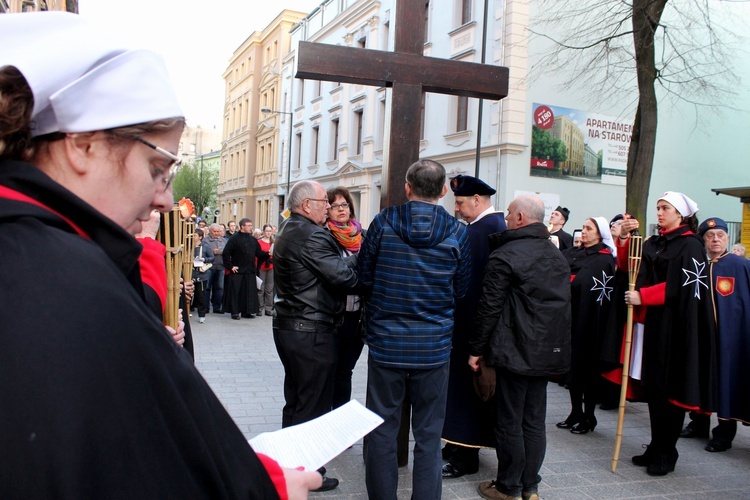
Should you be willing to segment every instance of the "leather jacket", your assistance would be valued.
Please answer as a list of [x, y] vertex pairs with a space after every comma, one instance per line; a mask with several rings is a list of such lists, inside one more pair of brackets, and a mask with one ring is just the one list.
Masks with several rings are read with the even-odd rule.
[[570, 268], [562, 254], [549, 240], [549, 234], [543, 223], [534, 223], [527, 226], [490, 236], [490, 247], [497, 247], [491, 254], [487, 265], [475, 322], [475, 331], [470, 341], [470, 353], [475, 356], [483, 355], [487, 365], [502, 368], [514, 373], [527, 376], [547, 376], [566, 373], [570, 367], [571, 344]]
[[274, 276], [277, 299], [274, 305], [277, 318], [313, 321], [336, 325], [342, 321], [345, 308], [346, 297], [357, 284], [357, 277], [353, 269], [356, 264], [356, 255], [346, 258], [342, 257], [336, 242], [329, 232], [300, 214], [294, 213], [282, 223], [274, 243]]

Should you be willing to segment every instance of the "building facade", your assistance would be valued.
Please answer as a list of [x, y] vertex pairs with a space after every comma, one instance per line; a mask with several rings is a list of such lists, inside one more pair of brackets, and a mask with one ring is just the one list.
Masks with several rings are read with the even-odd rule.
[[65, 11], [73, 13], [78, 13], [78, 0], [0, 0], [0, 14], [5, 13], [17, 13], [43, 11]]
[[304, 17], [304, 13], [284, 10], [263, 30], [252, 33], [235, 51], [223, 76], [225, 83], [225, 101], [221, 164], [218, 191], [218, 201], [222, 222], [250, 217], [258, 227], [267, 222], [275, 223], [278, 215], [279, 194], [277, 151], [280, 140], [279, 127], [280, 115], [263, 113], [260, 109], [282, 110], [281, 77], [283, 55], [289, 52], [290, 42], [289, 30]]
[[[541, 56], [550, 49], [544, 36], [529, 36], [529, 27], [544, 14], [533, 0], [490, 0], [486, 29], [483, 33], [484, 2], [480, 0], [449, 0], [425, 3], [426, 24], [424, 50], [425, 56], [505, 66], [510, 69], [509, 96], [497, 102], [430, 93], [423, 95], [421, 157], [441, 161], [450, 177], [460, 174], [476, 175], [498, 190], [492, 201], [497, 210], [504, 210], [518, 194], [531, 193], [541, 196], [549, 213], [559, 204], [571, 209], [570, 229], [577, 227], [588, 217], [602, 215], [608, 218], [625, 210], [625, 186], [622, 178], [612, 179], [602, 175], [602, 159], [627, 156], [627, 142], [585, 150], [592, 133], [585, 120], [632, 124], [635, 109], [606, 98], [591, 98], [585, 86], [561, 89], [562, 76], [540, 71]], [[262, 122], [256, 129], [256, 160], [270, 170], [268, 180], [254, 171], [251, 175], [253, 194], [267, 196], [268, 205], [254, 204], [255, 219], [277, 221], [288, 186], [303, 179], [314, 179], [328, 188], [343, 184], [351, 191], [358, 219], [366, 226], [380, 209], [383, 160], [387, 146], [390, 88], [295, 79], [298, 42], [304, 41], [380, 50], [394, 50], [395, 4], [394, 0], [326, 0], [291, 27], [289, 50], [281, 52], [272, 107], [279, 114], [254, 116]], [[691, 124], [677, 122], [684, 109], [662, 107], [651, 198], [666, 190], [682, 190], [698, 200], [704, 212], [737, 221], [738, 215], [727, 214], [731, 204], [713, 196], [705, 182], [688, 182], [701, 172], [698, 158], [725, 157], [716, 140], [737, 135], [732, 131], [688, 130], [691, 140], [686, 142], [684, 130]], [[580, 116], [559, 115], [559, 135], [569, 152], [563, 177], [541, 177], [532, 173], [531, 146], [534, 103], [546, 103], [579, 112]], [[728, 183], [741, 184], [738, 170], [725, 163], [714, 164]], [[452, 212], [454, 200], [450, 192], [439, 202]], [[255, 94], [254, 111], [264, 107], [261, 94]], [[262, 154], [258, 153], [259, 144], [266, 145]]]

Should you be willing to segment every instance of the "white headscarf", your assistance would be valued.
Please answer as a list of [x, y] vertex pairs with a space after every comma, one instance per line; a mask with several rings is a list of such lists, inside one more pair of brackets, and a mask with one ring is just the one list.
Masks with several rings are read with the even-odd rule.
[[0, 66], [14, 66], [21, 72], [32, 90], [34, 101], [32, 113], [32, 137], [55, 132], [87, 132], [183, 116], [161, 56], [147, 50], [134, 50], [135, 45], [114, 39], [104, 28], [77, 15], [60, 12], [36, 12], [0, 15]]
[[612, 252], [614, 256], [615, 253], [615, 247], [610, 230], [609, 223], [606, 218], [600, 216], [591, 218], [596, 222], [598, 230], [602, 239], [602, 243], [604, 243]]
[[688, 217], [693, 215], [699, 211], [697, 204], [691, 199], [683, 193], [667, 191], [660, 196], [658, 200], [663, 200], [669, 203], [684, 217]]

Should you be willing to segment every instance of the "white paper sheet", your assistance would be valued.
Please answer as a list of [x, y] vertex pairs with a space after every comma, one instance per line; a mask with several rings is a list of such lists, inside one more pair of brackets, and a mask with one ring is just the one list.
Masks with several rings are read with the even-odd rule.
[[384, 421], [381, 417], [369, 410], [356, 400], [350, 402], [314, 420], [272, 432], [263, 433], [248, 441], [255, 451], [269, 456], [278, 462], [282, 467], [295, 468], [302, 466], [304, 470], [313, 471], [323, 466], [378, 426]]

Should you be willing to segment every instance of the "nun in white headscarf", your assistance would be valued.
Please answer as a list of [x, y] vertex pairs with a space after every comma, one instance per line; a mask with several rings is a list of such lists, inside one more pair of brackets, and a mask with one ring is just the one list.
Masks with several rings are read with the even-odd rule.
[[567, 380], [570, 391], [571, 403], [571, 412], [565, 420], [557, 424], [557, 428], [568, 429], [575, 434], [586, 434], [593, 431], [597, 424], [595, 409], [599, 397], [600, 379], [599, 373], [601, 344], [612, 305], [615, 267], [614, 246], [607, 221], [604, 217], [586, 218], [582, 228], [580, 247], [567, 250], [563, 252], [571, 268], [572, 348], [571, 370]]

